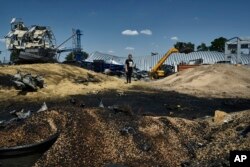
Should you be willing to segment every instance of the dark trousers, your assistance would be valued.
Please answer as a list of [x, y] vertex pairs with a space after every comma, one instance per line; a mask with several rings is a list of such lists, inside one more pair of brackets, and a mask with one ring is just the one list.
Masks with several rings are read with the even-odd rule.
[[126, 73], [127, 83], [131, 83], [131, 81], [132, 71], [129, 71]]

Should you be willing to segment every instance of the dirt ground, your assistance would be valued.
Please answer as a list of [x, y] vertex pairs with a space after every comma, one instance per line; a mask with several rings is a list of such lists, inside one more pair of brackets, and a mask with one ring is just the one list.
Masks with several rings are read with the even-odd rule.
[[[224, 65], [203, 66], [181, 72], [160, 80], [147, 82], [141, 81], [134, 81], [130, 84], [124, 84], [125, 79], [96, 73], [74, 66], [59, 64], [35, 64], [31, 65], [24, 65], [0, 67], [0, 120], [14, 118], [9, 112], [15, 110], [33, 111], [32, 116], [26, 120], [8, 126], [0, 130], [0, 147], [12, 146], [38, 142], [45, 139], [56, 131], [60, 131], [60, 136], [56, 142], [37, 162], [34, 166], [229, 166], [229, 151], [237, 149], [244, 150], [250, 150], [249, 134], [241, 135], [243, 131], [249, 127], [250, 110], [250, 86], [249, 67], [242, 66]], [[17, 70], [43, 76], [47, 86], [35, 92], [22, 92], [15, 89], [11, 81], [11, 75], [15, 74]], [[214, 116], [217, 109], [229, 113], [218, 122]], [[50, 110], [40, 113], [36, 113], [44, 101]], [[90, 82], [85, 82], [90, 76], [94, 80]], [[99, 107], [101, 101], [105, 108]], [[28, 127], [35, 127], [31, 131]], [[37, 133], [43, 131], [43, 135]]]

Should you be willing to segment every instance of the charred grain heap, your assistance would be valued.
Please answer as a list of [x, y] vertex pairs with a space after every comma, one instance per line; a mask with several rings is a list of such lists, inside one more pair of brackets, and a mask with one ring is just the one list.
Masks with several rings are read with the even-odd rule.
[[24, 22], [20, 19], [13, 18], [10, 24], [11, 24], [11, 31], [5, 36], [7, 49], [12, 52], [12, 61], [20, 63], [30, 63], [51, 62], [55, 62], [56, 60], [56, 41], [53, 33], [50, 29], [49, 27], [43, 26], [34, 25], [30, 27], [25, 27]]

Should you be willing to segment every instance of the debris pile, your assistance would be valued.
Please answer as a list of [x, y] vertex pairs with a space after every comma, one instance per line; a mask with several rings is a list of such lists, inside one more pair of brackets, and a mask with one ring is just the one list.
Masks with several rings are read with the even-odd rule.
[[29, 73], [25, 74], [22, 74], [19, 70], [13, 77], [13, 81], [15, 85], [16, 88], [21, 90], [24, 91], [37, 91], [39, 87], [40, 88], [43, 88], [44, 86], [44, 81], [42, 77], [42, 76], [39, 75], [33, 76]]
[[149, 76], [149, 75], [148, 71], [144, 71], [137, 69], [136, 68], [133, 72], [132, 76], [134, 80], [145, 80], [146, 81], [150, 79]]
[[25, 112], [25, 111], [22, 107], [22, 109], [18, 111], [19, 110], [13, 110], [8, 113], [14, 116], [15, 117], [8, 120], [0, 120], [0, 128], [4, 128], [12, 124], [27, 118], [31, 116], [34, 113], [38, 113], [43, 111], [47, 111], [48, 109], [48, 108], [45, 102], [44, 102], [40, 108], [41, 109], [39, 109], [35, 112], [33, 110], [29, 110]]

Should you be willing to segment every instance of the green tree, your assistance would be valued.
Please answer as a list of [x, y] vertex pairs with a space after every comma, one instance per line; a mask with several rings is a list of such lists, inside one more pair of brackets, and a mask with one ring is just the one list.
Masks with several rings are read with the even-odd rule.
[[218, 37], [220, 38], [213, 39], [215, 40], [211, 42], [211, 46], [209, 48], [210, 51], [214, 51], [223, 52], [225, 51], [225, 43], [227, 40], [227, 39], [223, 37]]
[[200, 43], [202, 44], [197, 46], [197, 51], [208, 51], [209, 49], [206, 45], [205, 43]]
[[187, 53], [195, 51], [194, 50], [195, 45], [193, 43], [189, 42], [188, 43], [182, 42], [175, 42], [177, 43], [173, 46], [177, 49], [178, 49], [180, 53]]
[[66, 55], [65, 60], [68, 61], [73, 61], [74, 60], [74, 56], [73, 52], [70, 52], [70, 53]]
[[75, 60], [75, 55], [77, 54], [81, 56], [81, 60], [83, 60], [87, 58], [89, 54], [86, 52], [82, 51], [78, 53], [70, 52], [67, 56], [66, 54], [65, 60], [67, 61], [71, 61]]
[[81, 59], [83, 60], [88, 58], [89, 54], [88, 53], [83, 51], [82, 53], [81, 51]]

